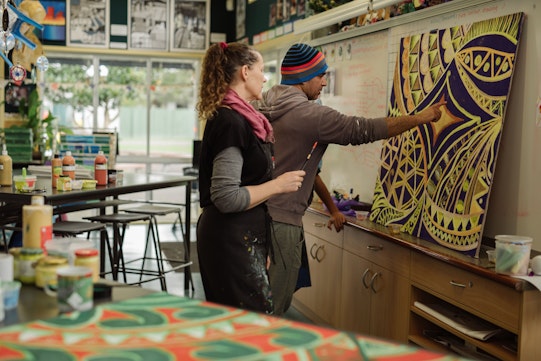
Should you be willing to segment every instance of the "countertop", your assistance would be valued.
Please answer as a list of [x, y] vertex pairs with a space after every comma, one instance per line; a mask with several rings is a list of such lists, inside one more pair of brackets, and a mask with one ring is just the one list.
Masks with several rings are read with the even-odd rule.
[[[485, 251], [493, 248], [482, 244], [478, 259], [460, 253], [431, 242], [413, 236], [406, 233], [392, 234], [388, 227], [378, 224], [367, 219], [361, 220], [351, 217], [346, 217], [348, 225], [392, 242], [402, 246], [440, 260], [452, 265], [480, 275], [516, 289], [518, 291], [533, 289], [536, 288], [525, 280], [501, 274], [495, 272], [493, 263], [489, 262]], [[328, 216], [329, 214], [321, 203], [313, 202], [307, 211], [317, 214]], [[532, 250], [532, 256], [538, 253]]]

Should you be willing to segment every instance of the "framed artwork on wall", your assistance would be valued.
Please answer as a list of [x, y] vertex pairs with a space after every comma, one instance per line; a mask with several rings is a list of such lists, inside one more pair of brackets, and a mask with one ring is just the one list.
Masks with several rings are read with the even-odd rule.
[[207, 0], [171, 0], [171, 13], [172, 17], [171, 22], [171, 38], [170, 51], [202, 51], [206, 50], [209, 39], [209, 6]]
[[129, 0], [129, 47], [131, 49], [150, 49], [166, 51], [168, 46], [168, 0]]
[[4, 89], [4, 98], [5, 100], [4, 105], [6, 113], [19, 113], [19, 107], [23, 99], [26, 103], [31, 92], [36, 89], [36, 84], [23, 84], [19, 85], [8, 83]]
[[66, 45], [66, 4], [65, 0], [41, 0], [40, 2], [45, 9], [46, 15], [41, 24], [45, 27], [41, 33], [36, 29], [34, 30], [36, 34], [41, 40], [44, 45]]
[[67, 0], [67, 23], [66, 30], [68, 46], [101, 47], [108, 47], [109, 35], [109, 0]]

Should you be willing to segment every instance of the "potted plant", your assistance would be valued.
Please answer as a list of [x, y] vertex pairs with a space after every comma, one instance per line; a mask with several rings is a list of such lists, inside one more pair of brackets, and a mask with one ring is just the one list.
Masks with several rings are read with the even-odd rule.
[[42, 118], [41, 109], [42, 101], [36, 88], [30, 92], [27, 99], [21, 99], [18, 110], [19, 114], [26, 123], [23, 123], [23, 127], [31, 129], [33, 133], [33, 158], [42, 161], [46, 151], [52, 149], [52, 141], [55, 135], [55, 130], [53, 125], [53, 121], [56, 117], [52, 113], [48, 112], [46, 116]]

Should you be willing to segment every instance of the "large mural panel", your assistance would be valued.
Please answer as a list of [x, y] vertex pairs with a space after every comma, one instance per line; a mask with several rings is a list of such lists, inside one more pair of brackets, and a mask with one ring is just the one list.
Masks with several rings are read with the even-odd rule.
[[382, 151], [382, 163], [377, 180], [370, 219], [380, 224], [400, 224], [402, 231], [474, 257], [478, 256], [501, 135], [523, 20], [523, 12], [492, 19], [402, 38], [388, 108], [388, 116], [413, 114], [442, 99], [447, 101], [439, 122], [415, 128], [385, 142]]

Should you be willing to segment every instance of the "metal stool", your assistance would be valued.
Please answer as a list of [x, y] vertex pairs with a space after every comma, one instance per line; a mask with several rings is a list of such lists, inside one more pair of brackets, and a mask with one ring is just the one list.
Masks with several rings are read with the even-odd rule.
[[113, 255], [107, 231], [106, 225], [101, 223], [77, 221], [62, 221], [53, 223], [53, 233], [62, 236], [71, 236], [75, 237], [81, 234], [87, 233], [87, 239], [89, 239], [90, 233], [98, 230], [103, 238], [100, 242], [100, 276], [102, 277], [106, 274], [105, 269], [105, 248], [107, 248], [111, 269], [113, 269]]
[[158, 244], [160, 244], [160, 238], [158, 228], [157, 216], [164, 216], [169, 214], [176, 213], [180, 226], [184, 248], [184, 259], [167, 259], [168, 263], [179, 264], [166, 271], [164, 269], [164, 273], [172, 272], [182, 268], [184, 269], [185, 291], [191, 286], [193, 293], [194, 289], [191, 274], [191, 270], [190, 265], [192, 264], [190, 256], [190, 244], [186, 240], [185, 228], [182, 221], [181, 206], [176, 206], [156, 205], [154, 204], [149, 203], [145, 204], [142, 204], [136, 207], [123, 209], [124, 213], [143, 214], [150, 216], [155, 227], [155, 232]]
[[[162, 291], [167, 290], [163, 265], [163, 259], [161, 255], [161, 249], [156, 234], [153, 217], [145, 214], [114, 213], [89, 217], [84, 218], [88, 220], [105, 224], [110, 224], [113, 229], [113, 263], [112, 274], [114, 280], [118, 280], [118, 273], [122, 271], [124, 283], [128, 283], [126, 274], [139, 274], [139, 282], [129, 284], [140, 284], [159, 279]], [[123, 252], [124, 239], [126, 230], [128, 224], [139, 221], [148, 221], [148, 227], [144, 252], [142, 257], [125, 262]], [[146, 260], [151, 260], [156, 262], [157, 270], [148, 269], [144, 269]], [[143, 265], [139, 268], [127, 268], [127, 264], [141, 260]], [[148, 257], [147, 252], [150, 245], [151, 239], [155, 250], [155, 257]], [[150, 279], [143, 280], [143, 275], [152, 276]]]

